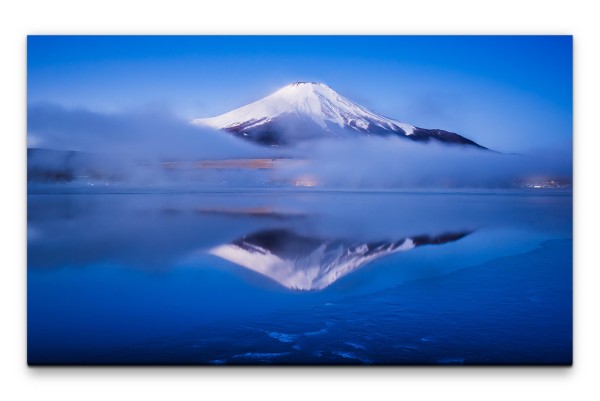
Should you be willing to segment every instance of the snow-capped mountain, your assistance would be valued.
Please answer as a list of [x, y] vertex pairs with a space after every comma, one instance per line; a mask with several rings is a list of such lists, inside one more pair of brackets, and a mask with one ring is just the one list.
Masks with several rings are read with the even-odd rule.
[[380, 115], [342, 96], [325, 84], [312, 82], [296, 82], [280, 89], [267, 97], [216, 117], [195, 119], [192, 124], [224, 130], [242, 138], [265, 145], [275, 146], [292, 144], [305, 140], [319, 138], [336, 138], [360, 135], [374, 135], [381, 136], [394, 135], [416, 141], [425, 142], [433, 140], [448, 144], [467, 145], [483, 149], [484, 147], [458, 134], [437, 129], [424, 129]]
[[288, 230], [279, 229], [262, 231], [249, 235], [227, 244], [215, 247], [208, 252], [212, 254], [268, 277], [285, 287], [295, 290], [317, 290], [325, 288], [342, 277], [364, 266], [371, 261], [397, 252], [410, 250], [422, 245], [438, 245], [458, 240], [471, 233], [464, 231], [433, 236], [423, 235], [405, 238], [395, 241], [364, 242], [339, 239], [324, 239], [302, 236]]

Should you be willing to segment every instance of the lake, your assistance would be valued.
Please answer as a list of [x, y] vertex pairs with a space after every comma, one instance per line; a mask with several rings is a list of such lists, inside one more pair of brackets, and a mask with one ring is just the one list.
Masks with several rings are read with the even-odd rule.
[[486, 191], [328, 191], [316, 189], [220, 189], [81, 187], [66, 185], [30, 186], [28, 193], [27, 339], [29, 364], [198, 364], [221, 365], [258, 364], [570, 364], [572, 360], [572, 192], [564, 189], [529, 189]]

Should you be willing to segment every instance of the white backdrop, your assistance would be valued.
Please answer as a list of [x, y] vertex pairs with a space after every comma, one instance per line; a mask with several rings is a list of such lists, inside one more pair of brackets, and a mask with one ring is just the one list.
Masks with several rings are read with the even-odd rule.
[[[0, 365], [0, 398], [5, 399], [70, 400], [141, 399], [204, 399], [227, 398], [294, 399], [332, 398], [338, 401], [349, 399], [483, 399], [487, 400], [526, 399], [600, 399], [598, 366], [600, 333], [597, 307], [600, 264], [596, 245], [598, 216], [598, 158], [599, 116], [600, 33], [592, 1], [532, 1], [520, 0], [480, 1], [460, 0], [448, 1], [414, 0], [407, 2], [372, 0], [365, 2], [348, 0], [335, 4], [321, 0], [291, 2], [258, 0], [238, 1], [219, 0], [211, 4], [182, 0], [133, 2], [124, 0], [54, 1], [3, 1], [0, 6], [0, 88], [2, 132], [1, 182], [3, 187], [0, 217], [3, 238], [0, 289]], [[26, 34], [247, 34], [574, 34], [575, 61], [575, 363], [573, 368], [204, 368], [27, 368], [26, 363], [26, 195], [25, 187]]]

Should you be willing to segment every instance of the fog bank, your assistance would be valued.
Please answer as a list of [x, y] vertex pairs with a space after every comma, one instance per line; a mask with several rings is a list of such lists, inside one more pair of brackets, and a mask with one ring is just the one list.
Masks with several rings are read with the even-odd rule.
[[[452, 187], [503, 188], [556, 179], [561, 185], [572, 182], [572, 151], [570, 146], [564, 149], [529, 149], [517, 154], [504, 154], [492, 151], [484, 151], [467, 146], [446, 146], [434, 141], [424, 144], [397, 137], [358, 136], [342, 139], [316, 139], [317, 133], [305, 135], [310, 139], [288, 147], [271, 147], [257, 145], [224, 132], [195, 126], [163, 110], [146, 109], [111, 114], [79, 109], [67, 109], [54, 104], [42, 103], [28, 106], [28, 142], [30, 147], [77, 152], [52, 154], [30, 153], [28, 159], [28, 174], [50, 180], [61, 179], [68, 181], [77, 176], [91, 177], [103, 180], [125, 180], [143, 183], [174, 183], [215, 184], [233, 186], [308, 185], [336, 188], [417, 188]], [[193, 162], [230, 159], [269, 159], [283, 158], [283, 162], [270, 165], [246, 163], [242, 166], [194, 167]], [[302, 163], [285, 161], [291, 159], [301, 159]]]

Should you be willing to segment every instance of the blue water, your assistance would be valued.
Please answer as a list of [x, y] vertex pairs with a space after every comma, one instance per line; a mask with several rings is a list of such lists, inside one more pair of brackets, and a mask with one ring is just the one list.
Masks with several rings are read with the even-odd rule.
[[[28, 196], [28, 360], [30, 364], [537, 364], [570, 364], [572, 359], [572, 197], [569, 191], [545, 190], [477, 192], [413, 192], [221, 191], [110, 189], [50, 188], [30, 188]], [[260, 234], [284, 232], [293, 241], [299, 238], [317, 248], [321, 243], [382, 244], [427, 237], [423, 245], [380, 257], [332, 280], [324, 288], [296, 290], [296, 281], [281, 281], [210, 253], [211, 249]], [[292, 257], [296, 261], [303, 258], [305, 246]]]

